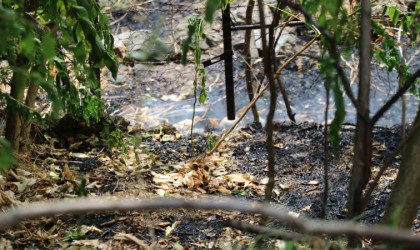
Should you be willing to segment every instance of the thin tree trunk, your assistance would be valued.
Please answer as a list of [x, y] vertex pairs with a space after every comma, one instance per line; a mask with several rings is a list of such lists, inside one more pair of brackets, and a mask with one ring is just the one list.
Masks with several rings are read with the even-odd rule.
[[[245, 32], [245, 71], [246, 83], [248, 94], [248, 95], [250, 102], [253, 100], [254, 96], [253, 79], [252, 74], [252, 70], [251, 47], [250, 49], [251, 43], [251, 34], [252, 30], [248, 29]], [[248, 25], [252, 24], [252, 15], [254, 7], [255, 1], [253, 0], [249, 0], [246, 11], [246, 16], [245, 21], [247, 26]], [[255, 124], [260, 122], [259, 117], [257, 106], [255, 103], [251, 108]]]
[[[354, 144], [354, 156], [353, 167], [351, 171], [351, 178], [349, 190], [348, 207], [348, 213], [347, 217], [351, 219], [361, 214], [363, 208], [362, 203], [363, 195], [363, 191], [369, 180], [371, 173], [371, 159], [372, 151], [371, 147], [372, 139], [372, 124], [368, 118], [370, 114], [369, 107], [369, 102], [370, 82], [371, 72], [370, 68], [371, 58], [371, 0], [364, 0], [361, 4], [361, 14], [360, 49], [359, 80], [358, 103], [360, 110], [357, 115], [357, 120]], [[354, 247], [357, 243], [357, 239], [350, 239], [350, 245]]]
[[[7, 115], [5, 133], [5, 137], [11, 144], [14, 152], [18, 152], [20, 146], [19, 142], [19, 138], [21, 130], [21, 123], [22, 119], [21, 115], [17, 111], [15, 106], [8, 104], [7, 109]], [[10, 95], [16, 102], [20, 104], [23, 100], [24, 96], [24, 92], [26, 85], [27, 80], [22, 68], [18, 68], [13, 72], [13, 76], [10, 83], [11, 86]], [[18, 60], [17, 67], [22, 67], [24, 64], [24, 60], [23, 55], [18, 55]]]
[[359, 81], [358, 102], [361, 110], [357, 115], [357, 121], [354, 148], [354, 158], [353, 167], [351, 173], [351, 179], [349, 191], [348, 210], [348, 218], [350, 219], [360, 214], [361, 212], [361, 205], [362, 193], [369, 179], [371, 172], [370, 168], [371, 162], [371, 147], [372, 127], [370, 121], [364, 118], [369, 117], [369, 105], [370, 77], [371, 73], [370, 68], [370, 64], [371, 58], [370, 54], [371, 32], [371, 5], [370, 0], [362, 1], [361, 34], [360, 48]]
[[275, 162], [275, 155], [273, 141], [273, 122], [276, 106], [277, 94], [275, 84], [273, 64], [273, 59], [274, 51], [273, 47], [274, 43], [274, 27], [269, 29], [269, 41], [267, 41], [264, 9], [263, 0], [258, 0], [258, 4], [261, 27], [261, 36], [263, 48], [264, 58], [264, 72], [267, 77], [270, 90], [270, 104], [269, 111], [267, 117], [266, 125], [267, 139], [266, 138], [268, 157], [268, 182], [266, 186], [265, 195], [265, 199], [267, 203], [271, 201], [273, 186], [274, 188]]
[[327, 214], [328, 197], [329, 189], [329, 181], [328, 177], [329, 173], [329, 151], [328, 130], [329, 132], [328, 125], [328, 115], [330, 100], [330, 86], [329, 82], [325, 82], [326, 98], [326, 104], [324, 116], [324, 182], [323, 199], [321, 214], [321, 218], [325, 218]]
[[[419, 166], [420, 162], [420, 131], [417, 130], [409, 144], [405, 148], [402, 155], [402, 160], [397, 177], [387, 204], [383, 221], [385, 223], [395, 225], [401, 228], [410, 228], [417, 214], [420, 203], [420, 170]], [[419, 109], [412, 127], [413, 128], [420, 125], [420, 109]]]
[[[33, 109], [35, 105], [35, 102], [39, 87], [39, 85], [37, 85], [32, 82], [31, 82], [28, 89], [25, 102], [25, 105], [31, 109]], [[22, 140], [26, 146], [28, 142], [29, 144], [30, 133], [32, 126], [32, 122], [26, 120], [22, 122]], [[25, 148], [21, 146], [20, 150], [25, 150]]]

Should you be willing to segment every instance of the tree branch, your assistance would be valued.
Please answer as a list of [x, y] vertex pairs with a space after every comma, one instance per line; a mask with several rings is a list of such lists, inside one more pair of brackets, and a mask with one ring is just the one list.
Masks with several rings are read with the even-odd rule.
[[282, 224], [305, 234], [314, 235], [325, 234], [329, 236], [338, 236], [345, 235], [371, 238], [377, 240], [381, 240], [385, 242], [398, 243], [405, 245], [416, 246], [420, 245], [420, 238], [411, 236], [410, 231], [404, 230], [392, 229], [382, 226], [369, 226], [359, 223], [347, 221], [323, 221], [303, 218], [302, 216], [297, 218], [290, 215], [286, 209], [272, 206], [265, 204], [258, 204], [231, 199], [227, 199], [222, 201], [212, 200], [193, 200], [171, 199], [142, 200], [130, 199], [102, 199], [81, 198], [77, 199], [49, 202], [39, 202], [29, 203], [19, 207], [11, 208], [0, 214], [0, 228], [4, 230], [16, 225], [26, 219], [36, 219], [46, 216], [71, 215], [90, 213], [117, 211], [129, 211], [133, 210], [142, 211], [150, 211], [170, 209], [213, 210], [237, 211], [248, 214], [259, 214], [279, 220]]
[[[251, 108], [253, 106], [269, 87], [269, 84], [266, 84], [258, 93], [245, 109], [241, 115], [225, 133], [221, 135], [218, 141], [211, 151], [206, 154], [210, 155], [217, 151], [220, 146], [226, 138], [235, 128], [244, 117]], [[296, 53], [293, 55], [280, 66], [277, 70], [274, 77], [278, 77], [281, 73], [284, 68], [298, 56], [301, 54], [313, 44], [319, 37], [320, 36], [316, 36], [310, 41], [302, 48]]]
[[[329, 54], [335, 59], [334, 66], [343, 84], [344, 90], [346, 94], [360, 115], [361, 113], [362, 115], [360, 106], [351, 88], [351, 84], [349, 79], [346, 75], [344, 70], [339, 63], [340, 61], [340, 54], [339, 54], [336, 41], [332, 35], [315, 21], [311, 15], [300, 5], [286, 0], [282, 0], [282, 3], [290, 8], [303, 14], [306, 20], [314, 26], [323, 36], [329, 44], [328, 49]], [[369, 117], [365, 117], [364, 114], [362, 117], [367, 121], [369, 121]]]
[[420, 69], [417, 69], [406, 82], [391, 98], [386, 104], [382, 106], [372, 118], [371, 122], [373, 126], [384, 114], [405, 92], [415, 83], [416, 79], [420, 77]]

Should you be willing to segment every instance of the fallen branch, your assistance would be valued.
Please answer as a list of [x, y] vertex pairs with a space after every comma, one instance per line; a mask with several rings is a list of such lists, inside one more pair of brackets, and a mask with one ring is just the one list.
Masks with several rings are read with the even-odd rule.
[[[218, 141], [214, 147], [211, 151], [206, 154], [210, 155], [217, 151], [220, 146], [225, 139], [235, 128], [244, 117], [251, 108], [253, 106], [269, 87], [269, 84], [266, 84], [248, 105], [244, 111], [241, 115], [227, 131], [220, 137]], [[304, 47], [282, 64], [276, 72], [274, 78], [278, 77], [286, 66], [309, 47], [320, 37], [316, 36], [304, 46]]]
[[130, 199], [103, 199], [79, 198], [77, 199], [49, 202], [39, 202], [29, 203], [14, 208], [10, 208], [0, 215], [0, 229], [4, 230], [16, 225], [24, 220], [31, 219], [37, 219], [45, 216], [72, 215], [103, 212], [118, 211], [151, 211], [173, 209], [208, 210], [215, 210], [236, 211], [248, 214], [258, 214], [276, 219], [286, 226], [305, 234], [312, 235], [319, 235], [338, 236], [345, 235], [350, 236], [365, 237], [390, 243], [396, 243], [405, 245], [420, 246], [420, 237], [415, 237], [410, 235], [410, 231], [394, 229], [379, 225], [375, 226], [369, 226], [359, 223], [347, 221], [326, 221], [309, 219], [291, 216], [286, 209], [272, 206], [265, 204], [259, 204], [231, 199], [227, 199], [222, 201], [212, 200], [193, 200], [171, 199], [142, 200]]

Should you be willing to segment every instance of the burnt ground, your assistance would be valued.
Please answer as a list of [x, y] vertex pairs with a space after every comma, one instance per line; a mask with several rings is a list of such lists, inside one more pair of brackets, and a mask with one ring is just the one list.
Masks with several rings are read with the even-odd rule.
[[[209, 196], [213, 198], [228, 197], [256, 201], [262, 201], [266, 174], [266, 154], [265, 131], [260, 125], [249, 125], [237, 130], [213, 156], [203, 158], [197, 155], [204, 152], [206, 145], [206, 135], [194, 134], [195, 158], [192, 162], [190, 156], [190, 138], [177, 135], [176, 131], [162, 127], [153, 130], [137, 132], [135, 136], [143, 138], [137, 151], [138, 161], [134, 160], [134, 152], [130, 150], [125, 155], [115, 150], [109, 152], [97, 146], [89, 149], [52, 149], [45, 145], [37, 145], [30, 158], [27, 170], [35, 173], [17, 172], [15, 176], [8, 176], [8, 181], [3, 191], [14, 194], [13, 204], [39, 200], [77, 197], [81, 177], [86, 177], [88, 196], [151, 198], [160, 196], [192, 198]], [[232, 219], [255, 223], [259, 221], [259, 216], [243, 215], [238, 213], [221, 211], [174, 211], [137, 212], [123, 213], [90, 214], [79, 217], [62, 216], [26, 222], [19, 227], [2, 233], [3, 245], [7, 242], [16, 249], [79, 249], [82, 245], [90, 249], [128, 249], [136, 245], [129, 235], [139, 240], [149, 247], [174, 248], [177, 244], [187, 249], [223, 248], [228, 244], [243, 247], [250, 246], [256, 235], [228, 227], [227, 222]], [[323, 186], [324, 149], [323, 144], [323, 127], [314, 123], [304, 123], [297, 125], [277, 122], [274, 136], [276, 157], [276, 183], [271, 204], [283, 206], [298, 214], [319, 219]], [[330, 187], [327, 219], [345, 220], [347, 191], [352, 157], [354, 126], [346, 125], [341, 132], [341, 141], [337, 157], [329, 155], [329, 177]], [[379, 222], [399, 166], [397, 159], [383, 176], [362, 218], [363, 222], [370, 224]], [[389, 128], [375, 128], [373, 143], [373, 172], [377, 171], [386, 157], [398, 145], [401, 130], [397, 127]], [[175, 183], [188, 175], [195, 179], [193, 183], [185, 182]], [[32, 180], [26, 189], [18, 186], [19, 181], [23, 186], [24, 180]], [[419, 216], [413, 228], [416, 233], [420, 232]], [[271, 220], [270, 225], [276, 228], [281, 227], [281, 222]], [[270, 249], [275, 247], [276, 241], [264, 241]], [[163, 176], [171, 176], [172, 181], [162, 180]], [[207, 172], [208, 177], [193, 174]], [[29, 163], [37, 161], [36, 167]], [[215, 186], [216, 178], [220, 186]]]

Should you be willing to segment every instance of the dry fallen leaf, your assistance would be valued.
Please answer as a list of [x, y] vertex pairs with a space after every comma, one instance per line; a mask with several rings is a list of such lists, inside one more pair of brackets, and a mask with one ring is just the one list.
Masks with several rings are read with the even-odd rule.
[[301, 211], [306, 212], [310, 211], [311, 207], [311, 205], [309, 205], [301, 209]]
[[319, 181], [313, 180], [311, 181], [310, 181], [306, 184], [311, 185], [318, 185], [319, 183]]
[[89, 232], [92, 233], [98, 234], [98, 235], [102, 234], [103, 231], [98, 228], [94, 226], [90, 226], [82, 225], [80, 229], [83, 235], [84, 235]]
[[226, 175], [226, 177], [229, 181], [237, 183], [245, 183], [250, 182], [252, 181], [252, 177], [251, 175], [247, 173], [243, 174], [239, 173], [234, 173], [232, 174]]
[[282, 184], [280, 183], [279, 185], [282, 190], [286, 190], [290, 189], [291, 185], [290, 187], [290, 184]]
[[301, 215], [300, 214], [295, 212], [290, 211], [289, 210], [288, 215], [292, 217], [297, 218]]
[[68, 180], [72, 180], [74, 179], [74, 175], [73, 172], [72, 172], [67, 164], [65, 164], [63, 168], [63, 175], [64, 179]]
[[164, 197], [166, 193], [166, 191], [162, 189], [157, 189], [156, 192], [160, 197]]
[[217, 191], [223, 194], [231, 194], [231, 191], [222, 186], [219, 186], [217, 189]]
[[165, 237], [169, 237], [172, 232], [181, 222], [180, 221], [176, 221], [170, 226], [166, 227], [165, 233]]
[[114, 239], [121, 240], [127, 240], [132, 242], [138, 245], [138, 249], [144, 250], [149, 249], [149, 245], [147, 245], [144, 241], [139, 239], [135, 236], [131, 234], [119, 233], [114, 236]]

